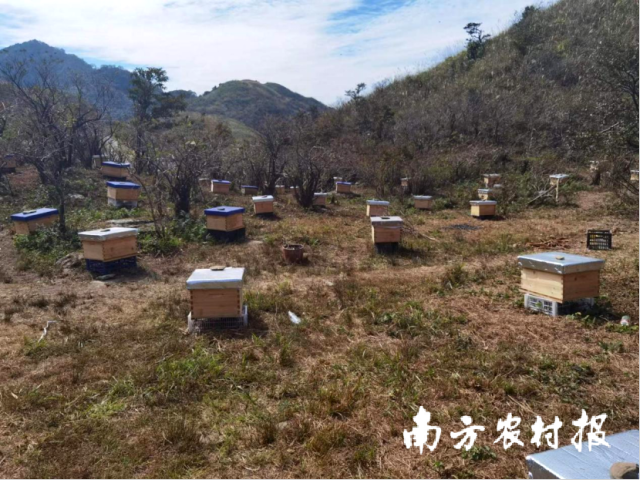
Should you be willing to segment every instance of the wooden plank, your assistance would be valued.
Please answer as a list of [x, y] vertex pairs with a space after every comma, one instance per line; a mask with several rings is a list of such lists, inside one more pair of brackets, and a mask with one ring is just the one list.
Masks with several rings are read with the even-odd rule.
[[372, 228], [372, 238], [374, 243], [396, 243], [400, 242], [401, 238], [401, 227], [384, 227], [376, 226]]
[[590, 298], [599, 296], [600, 278], [600, 271], [590, 271], [564, 275], [563, 282], [563, 297], [565, 301], [572, 300], [576, 300], [584, 298]]
[[539, 271], [523, 268], [521, 274], [521, 288], [526, 291], [556, 300], [562, 302], [563, 300], [563, 280], [562, 275], [547, 272]]
[[85, 259], [94, 260], [98, 260], [103, 261], [102, 242], [90, 241], [85, 240], [82, 242], [83, 248], [83, 254]]
[[193, 318], [215, 318], [240, 316], [242, 313], [241, 305], [242, 301], [242, 294], [240, 289], [209, 289], [207, 290], [191, 290], [191, 309]]

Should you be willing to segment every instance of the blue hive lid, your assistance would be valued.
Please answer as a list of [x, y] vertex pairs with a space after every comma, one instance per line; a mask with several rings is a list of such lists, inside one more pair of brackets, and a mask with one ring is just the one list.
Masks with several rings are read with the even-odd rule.
[[247, 188], [258, 189], [258, 187], [257, 186], [247, 185], [242, 185], [241, 188]]
[[126, 163], [120, 163], [109, 161], [105, 161], [101, 164], [104, 165], [119, 168], [128, 168], [130, 167], [130, 163], [124, 162]]
[[351, 182], [339, 181], [335, 183], [337, 184], [348, 185], [352, 185], [352, 183]]
[[221, 207], [216, 207], [204, 210], [205, 215], [210, 216], [227, 216], [244, 213], [246, 209], [242, 207], [228, 206], [219, 206]]
[[11, 219], [15, 221], [28, 221], [36, 219], [48, 217], [59, 213], [57, 209], [51, 208], [41, 208], [38, 209], [26, 211], [11, 215]]
[[212, 183], [227, 184], [231, 184], [231, 182], [226, 180], [222, 180], [214, 179], [213, 178]]
[[113, 188], [128, 189], [140, 189], [140, 185], [137, 184], [132, 182], [122, 181], [108, 181], [107, 180], [106, 185]]

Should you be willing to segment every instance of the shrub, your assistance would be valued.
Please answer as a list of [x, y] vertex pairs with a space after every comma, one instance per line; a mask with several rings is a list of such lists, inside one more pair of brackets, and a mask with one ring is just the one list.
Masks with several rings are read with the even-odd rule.
[[76, 232], [68, 232], [64, 234], [54, 227], [40, 229], [31, 235], [16, 235], [14, 238], [14, 244], [19, 253], [20, 258], [18, 268], [24, 270], [32, 269], [43, 275], [49, 275], [53, 273], [55, 262], [59, 259], [72, 252], [77, 250], [82, 246]]

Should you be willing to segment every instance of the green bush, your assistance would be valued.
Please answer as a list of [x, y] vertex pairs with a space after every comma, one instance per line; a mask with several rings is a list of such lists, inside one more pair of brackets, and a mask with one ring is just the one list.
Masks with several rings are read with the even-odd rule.
[[14, 244], [19, 253], [20, 259], [18, 267], [23, 270], [34, 270], [43, 275], [49, 275], [53, 273], [55, 262], [68, 254], [77, 250], [81, 247], [81, 243], [76, 232], [69, 232], [62, 234], [57, 227], [51, 227], [49, 228], [43, 228], [29, 235], [16, 235], [14, 238]]

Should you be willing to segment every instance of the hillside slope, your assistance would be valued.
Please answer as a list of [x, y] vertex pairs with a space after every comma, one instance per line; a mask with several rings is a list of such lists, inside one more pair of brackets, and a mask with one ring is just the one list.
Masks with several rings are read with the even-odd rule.
[[320, 102], [312, 98], [305, 97], [290, 90], [281, 85], [273, 83], [262, 83], [251, 80], [225, 82], [200, 96], [188, 100], [188, 109], [192, 111], [236, 119], [255, 129], [259, 127], [263, 119], [269, 115], [290, 117], [299, 112], [315, 109], [323, 111], [328, 108]]

